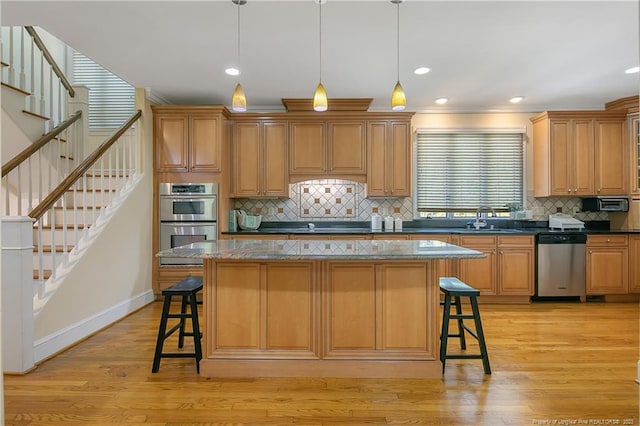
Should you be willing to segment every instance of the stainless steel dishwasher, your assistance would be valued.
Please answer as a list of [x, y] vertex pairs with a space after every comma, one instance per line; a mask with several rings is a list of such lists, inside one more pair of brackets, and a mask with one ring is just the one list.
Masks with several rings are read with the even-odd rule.
[[569, 297], [580, 298], [581, 302], [585, 300], [586, 282], [586, 234], [582, 233], [558, 232], [545, 232], [537, 235], [537, 274], [535, 298], [541, 299], [555, 297]]

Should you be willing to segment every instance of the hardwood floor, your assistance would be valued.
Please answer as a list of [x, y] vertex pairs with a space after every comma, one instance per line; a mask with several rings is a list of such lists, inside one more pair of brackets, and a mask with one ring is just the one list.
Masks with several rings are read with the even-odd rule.
[[[163, 359], [158, 373], [152, 375], [151, 368], [161, 304], [156, 302], [41, 365], [27, 376], [4, 376], [5, 419], [7, 425], [42, 425], [68, 423], [91, 425], [124, 424], [301, 424], [306, 425], [427, 424], [450, 425], [639, 424], [637, 370], [639, 339], [639, 309], [637, 303], [538, 303], [530, 305], [480, 305], [493, 374], [485, 377], [480, 360], [448, 360], [444, 379], [418, 380], [342, 379], [204, 379], [197, 376], [193, 359]], [[450, 351], [456, 350], [458, 339], [450, 339]]]

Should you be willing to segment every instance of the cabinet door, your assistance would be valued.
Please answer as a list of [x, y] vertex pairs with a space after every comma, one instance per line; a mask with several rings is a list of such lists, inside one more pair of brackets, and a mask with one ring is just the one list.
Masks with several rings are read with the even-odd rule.
[[550, 139], [550, 187], [551, 195], [567, 196], [572, 194], [573, 188], [572, 184], [573, 180], [573, 171], [569, 164], [572, 149], [570, 128], [570, 124], [569, 120], [552, 120], [549, 125]]
[[533, 295], [534, 290], [533, 279], [534, 252], [533, 248], [513, 247], [506, 247], [498, 249], [498, 294], [503, 295]]
[[628, 274], [629, 270], [628, 255], [628, 248], [619, 246], [605, 247], [587, 247], [586, 274], [587, 283], [586, 293], [599, 295], [606, 294], [626, 294], [628, 291]]
[[388, 174], [390, 195], [396, 197], [406, 197], [411, 196], [411, 169], [412, 171], [411, 153], [410, 124], [407, 122], [391, 122], [390, 137], [390, 144], [388, 154], [391, 158], [386, 162], [390, 170]]
[[640, 293], [640, 235], [634, 235], [629, 237], [629, 260], [630, 258], [629, 266], [630, 270], [629, 279], [629, 293]]
[[243, 197], [260, 196], [260, 172], [261, 168], [260, 159], [260, 124], [256, 122], [254, 123], [236, 123], [234, 130], [232, 150], [232, 157], [233, 171], [232, 182], [233, 188], [232, 192], [234, 196]]
[[323, 174], [326, 169], [326, 145], [325, 124], [320, 122], [311, 123], [309, 122], [293, 122], [290, 126], [290, 174]]
[[366, 174], [366, 130], [364, 121], [340, 122], [342, 121], [330, 121], [328, 124], [328, 171], [332, 173], [343, 174]]
[[155, 126], [155, 135], [156, 159], [157, 171], [162, 172], [183, 172], [188, 171], [188, 115], [156, 115]]
[[469, 285], [481, 291], [481, 295], [497, 295], [496, 264], [496, 241], [495, 237], [489, 236], [475, 237], [477, 236], [460, 236], [458, 245], [485, 253], [485, 257], [480, 259], [460, 259], [457, 266], [458, 278]]
[[191, 116], [190, 123], [189, 146], [190, 152], [189, 156], [190, 160], [190, 171], [195, 172], [221, 172], [221, 157], [219, 136], [219, 129], [220, 123], [218, 117], [206, 116]]
[[629, 133], [631, 149], [631, 160], [630, 164], [631, 170], [631, 192], [634, 194], [640, 194], [640, 120], [637, 114], [630, 119], [630, 126]]
[[287, 124], [276, 122], [265, 122], [263, 125], [263, 155], [262, 153], [264, 172], [263, 195], [270, 197], [286, 197], [289, 195], [288, 186]]
[[387, 122], [369, 122], [367, 128], [367, 194], [370, 196], [385, 196], [387, 192], [386, 179], [386, 160]]
[[595, 120], [595, 156], [596, 160], [595, 169], [595, 187], [597, 195], [623, 195], [627, 193], [628, 176], [627, 167], [628, 152], [624, 135], [624, 122], [617, 120]]
[[594, 158], [595, 154], [593, 130], [593, 120], [586, 119], [584, 120], [572, 120], [571, 133], [571, 138], [572, 148], [569, 152], [569, 162], [567, 164], [570, 170], [567, 172], [572, 174], [572, 182], [570, 188], [572, 190], [571, 195], [590, 195], [594, 194]]

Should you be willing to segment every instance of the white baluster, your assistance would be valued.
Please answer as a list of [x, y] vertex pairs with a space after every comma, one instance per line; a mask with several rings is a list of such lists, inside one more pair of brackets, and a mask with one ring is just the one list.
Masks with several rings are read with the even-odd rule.
[[[56, 240], [56, 223], [55, 210], [54, 212], [55, 207], [53, 205], [49, 210], [51, 225], [51, 252], [52, 278], [55, 278], [57, 266], [55, 256], [52, 254], [55, 253], [55, 249], [57, 241]], [[63, 235], [67, 232], [63, 227], [62, 231]]]
[[26, 83], [25, 64], [24, 60], [25, 56], [25, 48], [24, 35], [26, 31], [23, 27], [20, 27], [20, 48], [19, 50], [20, 62], [19, 89], [25, 90]]
[[22, 166], [20, 164], [17, 168], [18, 181], [17, 184], [17, 215], [20, 216], [22, 215], [22, 189], [21, 170]]
[[30, 83], [29, 92], [31, 93], [30, 97], [30, 106], [29, 111], [34, 112], [36, 111], [36, 102], [35, 85], [36, 87], [35, 80], [35, 56], [34, 58], [35, 52], [35, 44], [31, 38], [31, 42], [30, 46], [31, 48], [30, 61]]
[[45, 85], [44, 70], [44, 63], [45, 61], [44, 56], [41, 52], [40, 55], [40, 94], [39, 92], [40, 98], [38, 114], [45, 116], [45, 112], [46, 104], [45, 97], [45, 88], [44, 83]]
[[7, 174], [3, 179], [3, 184], [5, 191], [5, 216], [9, 216], [11, 215], [10, 208], [10, 198], [8, 176]]
[[15, 86], [15, 69], [14, 65], [15, 61], [14, 54], [14, 27], [10, 27], [9, 30], [9, 77], [8, 82], [10, 85]]
[[27, 159], [28, 177], [27, 175], [28, 183], [28, 213], [29, 211], [30, 213], [34, 206], [33, 205], [33, 197], [32, 176], [33, 172], [32, 163], [32, 156], [31, 156]]

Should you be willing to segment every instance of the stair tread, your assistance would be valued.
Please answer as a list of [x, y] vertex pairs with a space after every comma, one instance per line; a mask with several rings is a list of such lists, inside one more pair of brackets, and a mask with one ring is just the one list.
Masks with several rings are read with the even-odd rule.
[[[44, 230], [49, 230], [51, 229], [51, 225], [44, 225], [40, 228]], [[55, 229], [63, 229], [63, 226], [59, 224], [55, 224]], [[85, 225], [81, 224], [77, 224], [78, 229], [84, 229]], [[74, 226], [72, 225], [67, 224], [66, 229], [74, 229]], [[37, 223], [35, 224], [34, 225], [34, 229], [38, 229]]]
[[[82, 210], [86, 208], [87, 210], [94, 209], [100, 209], [104, 207], [100, 206], [79, 206], [79, 205], [75, 207], [79, 210]], [[59, 211], [64, 209], [67, 210], [74, 210], [74, 207], [72, 206], [62, 207], [58, 206], [54, 206], [54, 209]]]
[[[52, 270], [46, 269], [43, 270], [43, 275], [42, 279], [48, 279], [52, 274]], [[37, 269], [34, 269], [33, 272], [33, 279], [36, 280], [40, 279], [39, 272]]]
[[39, 118], [45, 121], [47, 121], [51, 120], [50, 118], [33, 112], [26, 110], [21, 111], [26, 114], [34, 117]]
[[29, 96], [32, 94], [28, 92], [10, 84], [3, 82], [1, 82], [1, 86], [10, 89], [19, 93], [25, 96]]
[[[52, 245], [43, 245], [42, 250], [43, 253], [51, 253], [52, 249]], [[56, 245], [55, 252], [58, 253], [62, 253], [66, 250], [64, 250], [64, 246], [60, 245]], [[38, 254], [39, 250], [39, 249], [37, 245], [33, 247], [33, 252]], [[74, 246], [68, 245], [66, 251], [69, 252], [74, 248]]]

